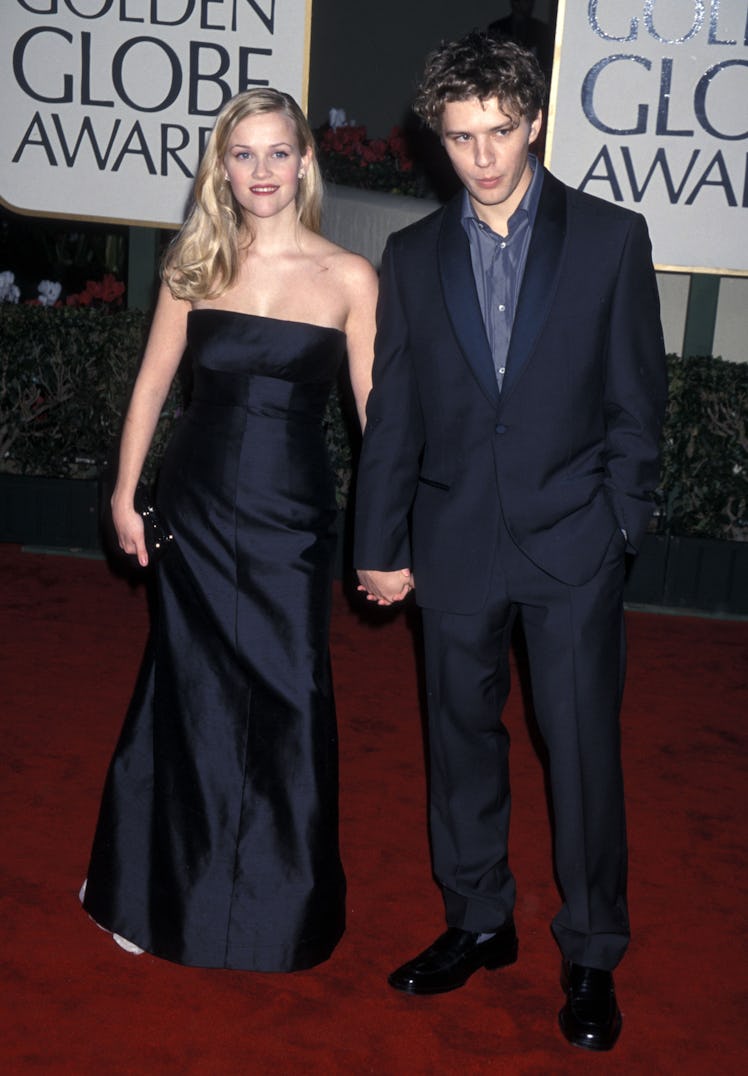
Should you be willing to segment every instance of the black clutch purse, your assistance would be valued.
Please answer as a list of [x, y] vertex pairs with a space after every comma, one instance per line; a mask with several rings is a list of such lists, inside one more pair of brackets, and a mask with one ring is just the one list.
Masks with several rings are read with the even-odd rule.
[[151, 492], [145, 484], [141, 482], [136, 487], [134, 498], [134, 508], [142, 516], [144, 523], [144, 536], [149, 562], [153, 562], [161, 558], [171, 546], [174, 541], [173, 535], [162, 519], [154, 505], [154, 500]]

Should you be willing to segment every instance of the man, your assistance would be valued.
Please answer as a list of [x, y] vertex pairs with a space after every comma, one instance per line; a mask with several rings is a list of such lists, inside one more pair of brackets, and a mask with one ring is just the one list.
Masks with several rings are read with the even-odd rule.
[[552, 926], [563, 957], [566, 1002], [559, 1015], [563, 1033], [573, 1044], [603, 1050], [614, 1046], [621, 1024], [611, 973], [627, 948], [626, 845], [618, 718], [625, 665], [622, 600], [625, 551], [635, 552], [647, 527], [658, 470], [658, 445], [666, 392], [665, 361], [650, 243], [643, 217], [564, 186], [528, 153], [541, 128], [545, 81], [534, 56], [518, 45], [477, 33], [439, 48], [429, 58], [416, 109], [438, 133], [464, 190], [437, 212], [390, 237], [383, 256], [374, 377], [359, 471], [355, 560], [362, 590], [380, 605], [400, 601], [414, 588], [423, 616], [429, 715], [431, 836], [434, 873], [442, 888], [448, 929], [429, 948], [389, 976], [392, 987], [417, 995], [460, 988], [477, 969], [505, 967], [516, 959], [515, 886], [508, 859], [508, 736], [500, 718], [509, 689], [508, 650], [515, 617], [522, 619], [537, 719], [548, 748], [555, 828], [555, 862], [564, 900]]

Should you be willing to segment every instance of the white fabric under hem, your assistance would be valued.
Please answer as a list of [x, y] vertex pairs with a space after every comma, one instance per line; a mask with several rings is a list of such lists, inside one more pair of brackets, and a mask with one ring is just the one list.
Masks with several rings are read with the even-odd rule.
[[[140, 955], [146, 951], [127, 939], [118, 934], [108, 931], [96, 921], [93, 917], [89, 916], [98, 928], [112, 934], [111, 935], [116, 944], [125, 951], [133, 955]], [[87, 885], [87, 879], [85, 879], [79, 891], [79, 901], [83, 903], [85, 896]]]

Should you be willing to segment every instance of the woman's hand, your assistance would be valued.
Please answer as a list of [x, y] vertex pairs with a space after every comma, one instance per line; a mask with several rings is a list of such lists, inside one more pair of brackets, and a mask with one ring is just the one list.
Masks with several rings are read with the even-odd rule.
[[127, 497], [114, 493], [111, 501], [113, 522], [120, 548], [127, 554], [136, 556], [140, 566], [146, 567], [149, 562], [145, 544], [143, 518], [134, 508], [132, 496]]

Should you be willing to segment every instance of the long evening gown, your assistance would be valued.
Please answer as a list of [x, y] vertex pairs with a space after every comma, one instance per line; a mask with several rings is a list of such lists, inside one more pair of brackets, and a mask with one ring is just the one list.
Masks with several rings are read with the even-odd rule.
[[169, 445], [160, 474], [158, 505], [176, 540], [158, 568], [158, 601], [144, 663], [106, 781], [83, 906], [100, 925], [160, 957], [189, 965], [288, 972], [325, 961], [344, 931], [345, 880], [339, 856], [337, 738], [328, 644], [336, 513], [333, 481], [321, 424], [327, 400], [345, 350], [345, 336], [336, 329], [215, 309], [198, 309], [188, 315], [188, 345], [194, 368], [192, 400]]

